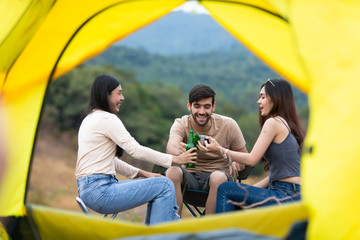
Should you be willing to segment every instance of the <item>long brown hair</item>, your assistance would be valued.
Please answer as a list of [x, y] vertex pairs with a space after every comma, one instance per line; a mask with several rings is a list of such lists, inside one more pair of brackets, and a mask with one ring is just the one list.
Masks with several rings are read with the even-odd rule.
[[301, 125], [300, 120], [297, 113], [296, 108], [295, 102], [292, 89], [290, 84], [286, 81], [281, 79], [269, 79], [261, 86], [261, 90], [265, 86], [265, 94], [270, 100], [273, 104], [273, 107], [270, 112], [268, 116], [261, 116], [259, 111], [259, 122], [261, 130], [267, 118], [279, 116], [283, 118], [288, 124], [292, 133], [296, 139], [299, 145], [299, 153], [303, 145], [304, 140], [305, 136], [305, 131]]
[[[114, 77], [110, 75], [100, 75], [95, 78], [95, 79], [92, 85], [91, 92], [89, 107], [89, 112], [90, 112], [95, 109], [100, 109], [111, 113], [109, 105], [109, 97], [112, 91], [120, 85], [120, 84], [119, 80]], [[116, 145], [116, 151], [115, 155], [119, 158], [123, 155], [124, 151], [120, 146]]]

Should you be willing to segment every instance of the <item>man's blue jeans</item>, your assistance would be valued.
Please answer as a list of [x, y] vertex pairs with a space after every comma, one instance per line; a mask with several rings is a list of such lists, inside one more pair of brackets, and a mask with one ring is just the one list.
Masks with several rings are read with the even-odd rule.
[[[260, 202], [269, 198], [270, 197], [274, 197], [282, 203], [296, 201], [300, 201], [300, 185], [281, 181], [275, 181], [269, 184], [269, 188], [265, 189], [256, 187], [250, 185], [234, 182], [225, 182], [219, 186], [217, 194], [216, 213], [220, 213], [234, 211], [237, 207], [233, 204], [228, 201], [230, 200], [239, 203], [245, 201], [245, 206]], [[269, 200], [258, 206], [272, 205], [270, 204], [277, 204], [277, 201], [273, 200]]]
[[118, 181], [114, 175], [95, 174], [82, 177], [77, 179], [78, 189], [79, 196], [89, 208], [99, 213], [108, 214], [120, 212], [148, 203], [147, 212], [145, 222], [147, 224], [154, 224], [180, 219], [177, 213], [178, 207], [176, 202], [175, 189], [172, 181], [164, 177], [158, 177], [141, 179]]

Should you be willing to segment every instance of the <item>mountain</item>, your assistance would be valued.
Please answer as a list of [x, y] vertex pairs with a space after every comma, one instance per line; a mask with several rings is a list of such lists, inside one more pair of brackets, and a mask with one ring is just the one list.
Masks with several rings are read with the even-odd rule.
[[208, 14], [194, 14], [178, 11], [172, 12], [162, 18], [130, 35], [115, 45], [122, 45], [134, 48], [144, 48], [149, 52], [164, 55], [172, 55], [192, 53], [200, 53], [219, 50], [240, 49], [244, 49], [244, 46], [233, 37]]

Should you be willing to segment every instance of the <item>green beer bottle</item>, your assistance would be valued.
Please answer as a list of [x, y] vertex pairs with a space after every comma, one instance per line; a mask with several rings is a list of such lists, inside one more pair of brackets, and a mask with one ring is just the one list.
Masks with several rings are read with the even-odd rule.
[[[199, 134], [195, 134], [195, 137], [193, 131], [194, 130], [189, 130], [189, 133], [188, 142], [186, 146], [186, 150], [188, 150], [194, 147], [198, 148], [197, 145], [197, 144], [200, 139]], [[190, 164], [185, 164], [185, 167], [188, 168], [195, 168], [196, 164], [194, 163], [188, 163]]]
[[197, 148], [198, 142], [199, 140], [200, 142], [200, 135], [196, 133], [193, 138], [193, 142], [196, 148], [199, 150], [198, 146]]

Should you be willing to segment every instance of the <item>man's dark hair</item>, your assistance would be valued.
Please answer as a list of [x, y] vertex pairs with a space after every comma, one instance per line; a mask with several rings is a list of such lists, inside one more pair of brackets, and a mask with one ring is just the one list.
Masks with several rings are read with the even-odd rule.
[[192, 102], [197, 101], [201, 99], [212, 97], [212, 104], [214, 104], [215, 100], [215, 96], [216, 94], [212, 88], [206, 85], [200, 84], [198, 84], [191, 89], [189, 93], [189, 102], [191, 106]]

